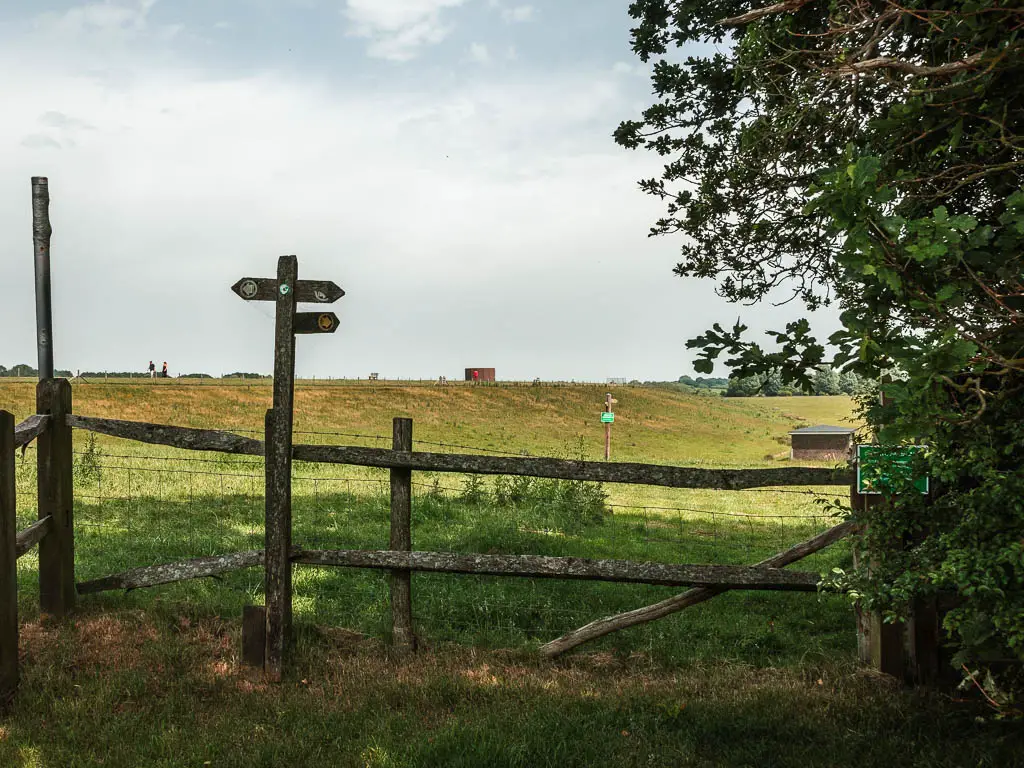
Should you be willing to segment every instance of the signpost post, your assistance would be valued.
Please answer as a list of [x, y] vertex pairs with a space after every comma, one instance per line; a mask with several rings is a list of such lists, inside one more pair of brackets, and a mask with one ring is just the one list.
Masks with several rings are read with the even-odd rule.
[[614, 414], [612, 410], [612, 405], [618, 401], [613, 398], [611, 393], [607, 393], [605, 402], [604, 411], [601, 415], [601, 421], [605, 427], [605, 460], [610, 460], [610, 448], [611, 426], [614, 421]]
[[[291, 255], [279, 257], [277, 278], [241, 278], [231, 289], [244, 300], [275, 301], [276, 307], [273, 396], [273, 408], [267, 411], [265, 423], [265, 475], [266, 479], [265, 516], [265, 637], [262, 658], [264, 670], [271, 679], [280, 681], [285, 647], [291, 628], [291, 485], [292, 439], [295, 363], [295, 333], [333, 333], [338, 327], [338, 317], [332, 312], [296, 312], [296, 303], [332, 303], [346, 294], [340, 287], [329, 281], [299, 281], [297, 257]], [[259, 633], [253, 628], [253, 618], [259, 619], [257, 612], [250, 611], [243, 619], [243, 633], [250, 632], [242, 641], [248, 658], [258, 658]]]

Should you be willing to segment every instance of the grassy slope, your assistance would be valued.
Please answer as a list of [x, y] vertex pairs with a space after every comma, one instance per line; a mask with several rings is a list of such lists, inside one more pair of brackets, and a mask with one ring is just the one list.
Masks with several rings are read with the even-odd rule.
[[[241, 578], [85, 598], [75, 622], [50, 628], [33, 616], [30, 557], [22, 565], [24, 684], [14, 713], [0, 723], [0, 766], [143, 765], [679, 765], [728, 766], [1013, 765], [1021, 743], [932, 697], [905, 694], [850, 667], [850, 621], [843, 608], [805, 595], [735, 594], [622, 636], [559, 664], [542, 664], [523, 651], [502, 652], [436, 644], [429, 621], [470, 620], [468, 629], [447, 627], [456, 640], [536, 643], [531, 621], [549, 627], [560, 616], [573, 627], [588, 609], [598, 615], [630, 608], [668, 592], [624, 585], [595, 585], [417, 576], [417, 603], [430, 649], [412, 659], [391, 659], [377, 643], [313, 624], [374, 630], [386, 622], [386, 593], [381, 575], [308, 569], [296, 573], [296, 611], [300, 632], [294, 671], [282, 686], [268, 688], [238, 667], [238, 613], [241, 602], [259, 597], [256, 571]], [[575, 454], [579, 434], [591, 459], [602, 450], [598, 413], [605, 388], [317, 387], [299, 389], [296, 428], [388, 436], [392, 415], [413, 415], [418, 439], [538, 454]], [[686, 464], [775, 465], [787, 448], [778, 439], [797, 423], [840, 423], [850, 412], [846, 398], [727, 400], [661, 390], [619, 389], [613, 458]], [[156, 489], [143, 473], [106, 472], [102, 494], [135, 496], [136, 501], [99, 507], [82, 497], [81, 520], [103, 520], [102, 537], [83, 526], [79, 554], [84, 566], [141, 565], [146, 559], [259, 542], [258, 503], [230, 485], [162, 486], [158, 505], [139, 501]], [[537, 510], [522, 510], [518, 520], [450, 499], [431, 504], [421, 498], [414, 510], [419, 543], [471, 551], [486, 549], [682, 560], [700, 557], [700, 525], [679, 515], [696, 550], [645, 540], [649, 518], [620, 509], [609, 524], [552, 537], [563, 522], [530, 519]], [[76, 385], [76, 412], [194, 426], [258, 429], [271, 395], [266, 385], [157, 385]], [[297, 533], [341, 535], [354, 545], [373, 545], [386, 537], [386, 500], [321, 481], [318, 490], [296, 483]], [[667, 502], [766, 515], [806, 505], [790, 495], [654, 491], [613, 487], [613, 501], [638, 505]], [[32, 412], [32, 385], [2, 382], [0, 404], [22, 417]], [[134, 449], [122, 441], [103, 440], [107, 454]], [[18, 481], [26, 498], [34, 480], [27, 475]]]
[[[576, 439], [583, 437], [587, 458], [599, 458], [603, 451], [603, 430], [598, 418], [607, 388], [596, 386], [503, 388], [455, 386], [443, 387], [300, 385], [295, 398], [296, 430], [329, 430], [389, 436], [393, 416], [414, 417], [415, 438], [511, 451], [527, 450], [536, 454], [576, 453]], [[818, 423], [850, 423], [852, 403], [847, 397], [746, 399], [683, 394], [666, 388], [610, 388], [618, 400], [613, 435], [613, 456], [616, 460], [724, 465], [764, 465], [766, 455], [785, 455], [788, 449], [787, 432], [794, 427]], [[74, 387], [75, 411], [83, 414], [201, 427], [261, 429], [264, 411], [271, 403], [269, 385], [180, 385], [164, 384], [79, 384]], [[33, 384], [0, 382], [0, 408], [12, 410], [19, 419], [34, 411]]]

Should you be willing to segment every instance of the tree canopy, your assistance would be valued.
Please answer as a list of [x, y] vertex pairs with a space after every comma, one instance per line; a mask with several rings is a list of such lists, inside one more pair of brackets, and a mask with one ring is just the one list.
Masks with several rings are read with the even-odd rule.
[[[641, 189], [664, 200], [666, 211], [651, 233], [682, 235], [678, 276], [715, 279], [720, 295], [740, 303], [799, 301], [812, 311], [828, 304], [839, 308], [842, 328], [828, 340], [843, 370], [886, 381], [887, 406], [865, 397], [863, 411], [883, 442], [915, 441], [929, 446], [922, 459], [935, 481], [932, 495], [899, 494], [872, 517], [868, 540], [878, 561], [871, 575], [855, 575], [869, 601], [898, 613], [912, 596], [954, 590], [962, 605], [945, 619], [967, 660], [1024, 659], [1024, 324], [1024, 137], [1024, 7], [995, 0], [786, 0], [772, 4], [734, 0], [637, 0], [631, 4], [633, 50], [651, 66], [655, 103], [614, 132], [619, 145], [652, 150], [665, 159], [662, 176], [641, 181]], [[740, 376], [776, 373], [808, 388], [828, 349], [804, 318], [773, 333], [773, 350], [746, 338], [742, 322], [728, 329], [717, 324], [687, 345], [700, 351], [696, 369], [709, 374], [720, 357]]]

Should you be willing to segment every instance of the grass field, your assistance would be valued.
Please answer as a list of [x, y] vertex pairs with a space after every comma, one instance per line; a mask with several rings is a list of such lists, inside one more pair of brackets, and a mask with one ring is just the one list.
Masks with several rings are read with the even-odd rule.
[[[74, 622], [49, 627], [38, 620], [34, 557], [20, 560], [24, 679], [17, 706], [0, 728], [0, 765], [367, 765], [874, 765], [1008, 765], [1009, 748], [971, 720], [975, 710], [901, 692], [855, 668], [852, 611], [843, 597], [759, 592], [729, 594], [668, 619], [611, 636], [558, 663], [541, 663], [533, 653], [539, 644], [598, 617], [651, 603], [680, 590], [631, 585], [414, 574], [415, 625], [425, 650], [409, 660], [387, 654], [388, 605], [385, 576], [376, 572], [295, 568], [296, 655], [284, 685], [269, 688], [238, 666], [241, 606], [262, 600], [260, 569], [156, 589], [84, 597]], [[605, 557], [671, 562], [751, 563], [834, 523], [840, 488], [720, 492], [469, 477], [415, 473], [412, 540], [416, 549]], [[141, 565], [262, 546], [262, 463], [258, 458], [197, 454], [76, 433], [76, 565], [80, 581]], [[296, 392], [296, 441], [388, 446], [392, 416], [412, 416], [417, 450], [600, 457], [604, 434], [598, 420], [605, 387], [432, 387], [308, 385]], [[789, 463], [786, 433], [796, 425], [852, 422], [847, 398], [724, 399], [651, 388], [617, 387], [613, 459], [699, 466], [783, 466]], [[194, 384], [173, 381], [77, 384], [74, 410], [80, 414], [258, 432], [271, 395], [266, 383]], [[388, 532], [387, 472], [299, 463], [294, 470], [295, 543], [312, 547], [386, 548]], [[22, 418], [33, 412], [33, 384], [2, 382], [0, 404]], [[24, 525], [35, 516], [32, 452], [18, 467], [19, 516]], [[838, 545], [798, 566], [822, 571], [849, 562], [848, 548]], [[956, 730], [937, 732], [925, 725], [932, 717], [947, 717]]]

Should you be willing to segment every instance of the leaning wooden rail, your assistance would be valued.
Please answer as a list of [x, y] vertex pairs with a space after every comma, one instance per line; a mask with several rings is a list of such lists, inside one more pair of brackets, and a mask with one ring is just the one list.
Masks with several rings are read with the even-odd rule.
[[[729, 589], [755, 589], [815, 591], [820, 581], [819, 573], [803, 571], [788, 571], [775, 568], [723, 565], [685, 565], [529, 555], [490, 555], [408, 551], [312, 550], [293, 548], [290, 560], [301, 564], [390, 570], [395, 569], [463, 574], [604, 581], [676, 586], [698, 586]], [[120, 589], [136, 589], [215, 575], [233, 570], [263, 564], [263, 550], [254, 550], [139, 568], [77, 585], [78, 594]]]
[[[706, 601], [729, 590], [721, 587], [695, 587], [685, 592], [654, 604], [594, 621], [541, 646], [539, 652], [543, 657], [554, 658], [579, 645], [627, 628], [656, 620]], [[754, 567], [781, 568], [819, 551], [860, 530], [860, 524], [853, 521], [845, 521], [809, 539], [759, 562]]]
[[[614, 462], [598, 462], [529, 457], [506, 457], [465, 454], [443, 454], [341, 446], [294, 445], [292, 458], [302, 461], [440, 472], [522, 476], [687, 488], [706, 488], [736, 490], [759, 487], [849, 485], [853, 475], [849, 470], [817, 467], [793, 467], [754, 469], [714, 469]], [[264, 456], [264, 442], [227, 432], [69, 415], [66, 422], [70, 426], [112, 436], [187, 449]]]
[[17, 533], [15, 549], [16, 557], [19, 558], [26, 554], [50, 532], [52, 525], [52, 517], [46, 516], [21, 531]]
[[46, 415], [36, 414], [29, 417], [15, 427], [14, 433], [14, 445], [15, 449], [24, 447], [41, 434], [48, 428], [50, 421], [50, 416]]

